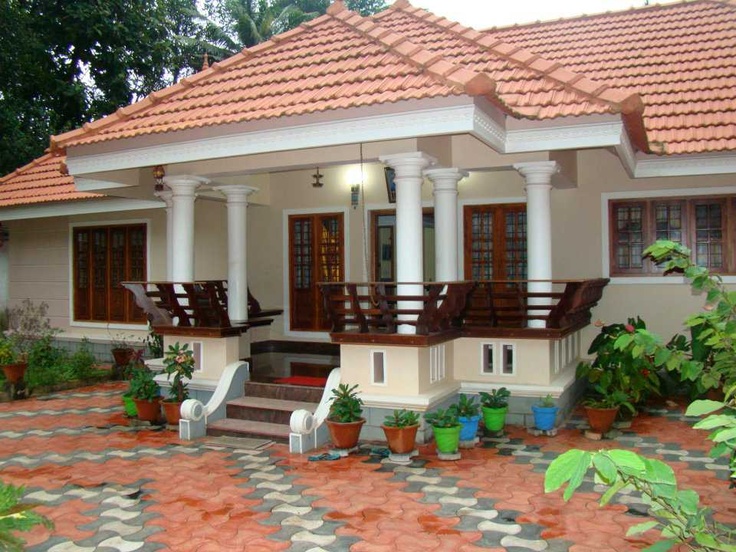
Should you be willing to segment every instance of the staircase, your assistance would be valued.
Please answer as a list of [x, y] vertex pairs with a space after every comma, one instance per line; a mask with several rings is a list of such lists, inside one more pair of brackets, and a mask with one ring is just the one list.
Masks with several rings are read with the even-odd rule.
[[245, 396], [229, 401], [226, 407], [226, 418], [209, 423], [207, 427], [207, 435], [214, 436], [246, 437], [268, 439], [280, 442], [288, 442], [290, 430], [289, 422], [292, 412], [299, 409], [304, 409], [312, 412], [316, 409], [324, 391], [322, 388], [269, 383], [245, 382]]

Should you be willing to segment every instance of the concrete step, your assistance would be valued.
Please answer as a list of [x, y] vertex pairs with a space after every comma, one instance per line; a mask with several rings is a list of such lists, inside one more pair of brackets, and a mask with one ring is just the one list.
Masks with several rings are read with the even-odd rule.
[[244, 394], [248, 397], [260, 397], [285, 400], [319, 403], [324, 392], [323, 388], [256, 382], [246, 382], [244, 388]]
[[240, 419], [288, 425], [293, 411], [303, 409], [313, 412], [317, 409], [318, 403], [261, 397], [255, 396], [247, 396], [228, 401], [226, 409], [228, 418]]
[[220, 420], [209, 423], [207, 429], [207, 435], [216, 436], [251, 437], [269, 439], [280, 442], [288, 442], [290, 430], [288, 425], [248, 420], [244, 420], [229, 418], [225, 418]]

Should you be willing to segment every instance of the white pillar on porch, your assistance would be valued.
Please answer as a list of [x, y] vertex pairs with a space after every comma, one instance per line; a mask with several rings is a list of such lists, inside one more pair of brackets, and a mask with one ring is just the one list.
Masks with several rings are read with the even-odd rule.
[[[552, 276], [551, 217], [551, 177], [559, 171], [559, 165], [554, 161], [515, 163], [514, 168], [524, 177], [527, 197], [527, 246], [528, 280], [551, 280]], [[552, 282], [529, 282], [527, 289], [530, 292], [537, 292], [548, 293], [552, 291]], [[546, 327], [543, 320], [530, 320], [528, 327]], [[529, 304], [549, 304], [549, 299], [541, 299], [529, 298]], [[533, 314], [540, 314], [544, 311], [529, 311]]]
[[208, 182], [208, 180], [200, 177], [187, 175], [179, 176], [164, 176], [164, 182], [172, 192], [172, 240], [176, 253], [172, 255], [172, 267], [171, 280], [178, 282], [189, 282], [194, 281], [194, 212], [195, 192], [201, 184]]
[[248, 196], [257, 191], [258, 188], [243, 185], [218, 186], [214, 189], [225, 195], [227, 199], [228, 227], [228, 313], [232, 322], [245, 322], [248, 318], [247, 247], [247, 214]]
[[[421, 152], [413, 152], [379, 157], [380, 161], [395, 170], [396, 205], [396, 273], [398, 282], [423, 282], [423, 222], [421, 192], [423, 181], [422, 170], [437, 162], [434, 158]], [[400, 285], [397, 291], [398, 295], [423, 295], [422, 285]], [[422, 303], [414, 301], [399, 301], [398, 309], [422, 309]], [[398, 333], [411, 334], [416, 333], [416, 327], [399, 324]], [[400, 320], [416, 320], [417, 315], [401, 315]]]
[[435, 277], [438, 282], [458, 280], [458, 243], [457, 208], [458, 186], [459, 181], [468, 176], [468, 172], [455, 168], [438, 168], [426, 170], [424, 174], [433, 184], [435, 232]]
[[166, 277], [167, 281], [173, 281], [173, 254], [174, 250], [173, 237], [173, 211], [172, 209], [173, 203], [171, 190], [163, 190], [154, 194], [165, 203], [166, 219]]

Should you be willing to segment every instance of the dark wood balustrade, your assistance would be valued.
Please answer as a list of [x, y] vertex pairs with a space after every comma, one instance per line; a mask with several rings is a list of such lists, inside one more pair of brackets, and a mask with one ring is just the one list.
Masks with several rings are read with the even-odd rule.
[[242, 333], [252, 327], [268, 325], [273, 322], [272, 316], [281, 315], [282, 309], [263, 310], [248, 290], [248, 322], [232, 324], [227, 309], [227, 281], [219, 280], [189, 282], [125, 282], [121, 284], [133, 294], [137, 305], [144, 310], [152, 327], [158, 332], [164, 335], [192, 335], [220, 337]]
[[[425, 294], [418, 296], [398, 295], [396, 282], [349, 283], [345, 282], [320, 284], [331, 323], [333, 342], [377, 342], [376, 335], [395, 335], [399, 324], [415, 325], [417, 336], [428, 336], [452, 333], [470, 336], [547, 337], [561, 337], [590, 324], [592, 308], [597, 304], [608, 281], [603, 278], [586, 280], [552, 280], [535, 282], [551, 288], [551, 291], [529, 291], [530, 281], [503, 281], [497, 280], [473, 282], [421, 283]], [[398, 308], [404, 302], [420, 303], [421, 308], [405, 309]], [[544, 321], [544, 328], [528, 328], [531, 320]], [[400, 315], [411, 315], [415, 320], [403, 320]], [[399, 336], [405, 340], [411, 340], [410, 336]]]

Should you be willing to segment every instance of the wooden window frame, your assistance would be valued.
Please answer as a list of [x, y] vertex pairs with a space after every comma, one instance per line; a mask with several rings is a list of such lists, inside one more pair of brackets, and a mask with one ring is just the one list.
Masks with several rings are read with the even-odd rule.
[[611, 277], [651, 277], [662, 276], [662, 270], [649, 259], [645, 259], [641, 268], [619, 268], [616, 252], [616, 246], [618, 239], [618, 230], [616, 216], [616, 209], [621, 206], [640, 206], [643, 212], [642, 221], [643, 244], [645, 248], [656, 241], [656, 206], [662, 204], [682, 204], [682, 244], [693, 251], [696, 240], [696, 230], [695, 209], [698, 204], [708, 203], [709, 204], [720, 203], [722, 207], [722, 220], [723, 268], [708, 267], [711, 272], [728, 275], [736, 274], [736, 223], [736, 195], [719, 195], [658, 197], [608, 200], [609, 253], [609, 269]]
[[[148, 258], [148, 225], [143, 223], [78, 226], [72, 228], [72, 306], [74, 322], [111, 324], [146, 324], [146, 315], [135, 303], [133, 296], [120, 286], [113, 284], [113, 258], [112, 235], [124, 233], [122, 268], [121, 280], [147, 280]], [[142, 268], [141, 278], [132, 274], [132, 264], [133, 232], [142, 232], [143, 241], [140, 252], [143, 257], [140, 261]], [[104, 266], [100, 266], [100, 261], [95, 251], [94, 235], [105, 236]], [[96, 268], [104, 271], [104, 290], [97, 289], [103, 298], [95, 297], [94, 277]], [[83, 262], [80, 256], [79, 239], [80, 235], [86, 235], [86, 247]], [[84, 268], [86, 287], [81, 283], [81, 273], [80, 267]]]
[[[505, 215], [512, 213], [526, 213], [526, 203], [512, 202], [511, 203], [473, 204], [463, 206], [463, 254], [464, 258], [463, 275], [465, 279], [472, 279], [472, 215], [473, 211], [492, 213], [493, 217], [492, 239], [493, 247], [491, 258], [491, 264], [493, 268], [493, 280], [509, 280], [506, 258], [507, 247], [506, 224]], [[526, 221], [525, 240], [528, 244], [528, 221]], [[528, 276], [528, 259], [526, 259], [526, 272]]]

